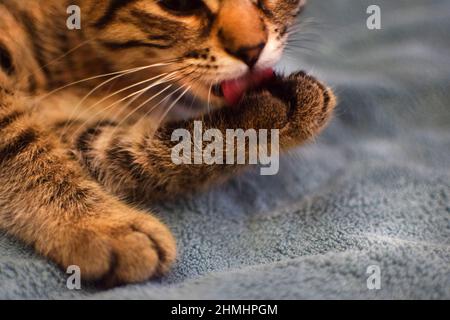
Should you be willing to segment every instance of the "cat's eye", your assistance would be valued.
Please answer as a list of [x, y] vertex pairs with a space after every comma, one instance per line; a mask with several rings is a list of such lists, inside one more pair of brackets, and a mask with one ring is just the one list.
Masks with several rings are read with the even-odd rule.
[[202, 8], [204, 4], [202, 0], [159, 0], [158, 2], [163, 8], [173, 12], [174, 13], [186, 15], [192, 14]]

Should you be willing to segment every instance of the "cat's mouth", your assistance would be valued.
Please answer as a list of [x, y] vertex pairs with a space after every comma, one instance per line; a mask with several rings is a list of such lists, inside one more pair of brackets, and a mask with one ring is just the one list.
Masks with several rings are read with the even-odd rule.
[[243, 97], [249, 90], [258, 88], [268, 81], [274, 77], [274, 71], [271, 67], [266, 69], [250, 72], [243, 76], [239, 78], [234, 79], [226, 80], [222, 82], [218, 83], [212, 87], [212, 93], [217, 97], [224, 99], [227, 105], [233, 106], [238, 104]]
[[237, 106], [242, 99], [249, 91], [258, 89], [275, 77], [274, 69], [270, 68], [249, 72], [242, 76], [237, 78], [227, 79], [217, 83], [211, 87], [208, 83], [200, 84], [192, 91], [187, 92], [177, 99], [176, 109], [178, 113], [188, 117], [206, 112], [210, 112], [211, 108], [230, 107]]

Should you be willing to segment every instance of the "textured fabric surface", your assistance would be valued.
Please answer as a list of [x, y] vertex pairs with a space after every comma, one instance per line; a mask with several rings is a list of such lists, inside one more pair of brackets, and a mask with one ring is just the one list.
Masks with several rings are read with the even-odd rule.
[[[311, 0], [305, 16], [304, 30], [297, 43], [313, 50], [292, 49], [282, 64], [285, 70], [303, 69], [316, 75], [334, 87], [340, 99], [336, 118], [324, 134], [314, 143], [283, 157], [279, 175], [271, 177], [261, 177], [258, 170], [253, 170], [219, 188], [190, 199], [183, 199], [153, 207], [174, 231], [179, 243], [179, 257], [171, 274], [160, 280], [103, 291], [85, 287], [79, 292], [66, 289], [66, 275], [24, 246], [7, 236], [0, 235], [0, 298], [144, 298], [148, 299], [335, 298], [427, 298], [450, 298], [450, 2], [446, 0], [377, 0], [382, 12], [382, 30], [369, 31], [366, 26], [366, 9], [373, 2], [365, 0]], [[381, 271], [381, 290], [368, 290], [366, 269], [371, 265], [378, 265]]]

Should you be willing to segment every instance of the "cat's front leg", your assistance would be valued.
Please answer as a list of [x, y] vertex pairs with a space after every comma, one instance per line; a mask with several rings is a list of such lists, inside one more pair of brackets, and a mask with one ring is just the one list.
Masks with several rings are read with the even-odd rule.
[[[250, 152], [253, 152], [253, 158], [257, 157], [260, 150], [265, 150], [269, 153], [276, 152], [273, 148], [271, 129], [278, 129], [280, 151], [282, 152], [298, 146], [314, 138], [325, 128], [331, 117], [336, 104], [336, 99], [332, 90], [327, 87], [315, 78], [303, 72], [299, 72], [288, 76], [277, 76], [262, 87], [247, 94], [237, 107], [226, 107], [210, 115], [206, 115], [199, 119], [171, 124], [161, 128], [156, 137], [159, 144], [173, 148], [174, 143], [170, 142], [172, 133], [180, 127], [190, 132], [190, 136], [194, 137], [195, 125], [196, 121], [201, 121], [203, 131], [210, 129], [219, 130], [226, 140], [228, 128], [235, 132], [240, 128], [242, 133], [250, 129], [260, 130], [267, 129], [267, 139], [258, 140], [257, 145], [253, 145], [248, 138], [244, 140], [244, 146], [234, 143], [225, 142], [222, 158], [226, 159], [231, 148], [232, 154], [237, 156], [241, 150], [245, 150], [245, 163], [249, 164]], [[173, 183], [169, 185], [174, 193], [179, 190], [192, 190], [204, 188], [221, 182], [246, 166], [238, 164], [237, 157], [232, 164], [188, 164], [176, 166], [170, 165], [165, 168], [161, 168], [161, 172], [171, 170], [170, 178]], [[188, 162], [195, 163], [195, 158]], [[201, 141], [205, 146], [208, 142]], [[199, 143], [194, 141], [194, 145]]]
[[[324, 127], [330, 118], [335, 105], [335, 99], [332, 91], [312, 77], [301, 72], [287, 77], [278, 77], [259, 90], [249, 93], [236, 108], [224, 108], [210, 115], [206, 115], [200, 119], [194, 119], [165, 125], [154, 134], [150, 134], [145, 126], [140, 125], [127, 128], [116, 128], [108, 124], [92, 132], [88, 129], [76, 140], [81, 160], [90, 172], [110, 191], [123, 197], [129, 197], [135, 200], [148, 199], [154, 200], [172, 198], [184, 193], [204, 189], [227, 179], [245, 166], [237, 164], [197, 164], [192, 153], [191, 164], [177, 164], [172, 157], [173, 148], [179, 143], [172, 139], [175, 130], [182, 129], [194, 137], [195, 121], [202, 121], [203, 130], [215, 129], [220, 131], [225, 137], [227, 129], [279, 129], [281, 150], [286, 150], [301, 144], [317, 135]], [[244, 150], [249, 150], [248, 144]], [[224, 154], [229, 150], [223, 149]]]
[[65, 270], [69, 266], [74, 265], [80, 268], [82, 278], [86, 280], [101, 281], [107, 285], [138, 282], [166, 272], [175, 259], [175, 242], [169, 230], [156, 218], [126, 205], [105, 192], [98, 184], [87, 176], [76, 161], [67, 155], [68, 151], [51, 132], [47, 132], [26, 106], [27, 102], [18, 95], [0, 88], [0, 229], [34, 247], [39, 253], [52, 260]]

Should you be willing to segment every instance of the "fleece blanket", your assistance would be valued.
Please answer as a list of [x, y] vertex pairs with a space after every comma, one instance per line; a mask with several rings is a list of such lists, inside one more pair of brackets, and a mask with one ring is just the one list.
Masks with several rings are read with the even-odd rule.
[[[332, 298], [369, 299], [450, 299], [450, 2], [446, 0], [311, 0], [302, 20], [301, 31], [280, 67], [286, 70], [303, 69], [314, 74], [334, 87], [340, 100], [335, 120], [318, 140], [283, 157], [279, 174], [275, 176], [259, 176], [259, 170], [252, 170], [222, 186], [203, 194], [152, 207], [176, 234], [179, 246], [178, 260], [170, 274], [159, 280], [107, 290], [83, 286], [81, 290], [69, 290], [66, 286], [67, 275], [28, 248], [4, 234], [0, 235], [0, 298], [16, 299], [20, 298], [57, 299], [71, 298], [130, 299], [300, 299]], [[368, 30], [366, 9], [375, 2], [381, 8], [381, 29]]]

